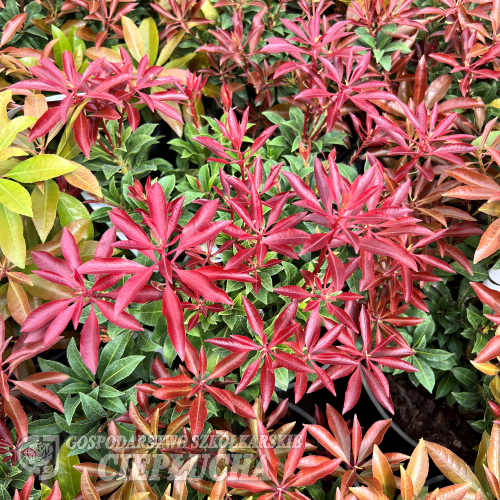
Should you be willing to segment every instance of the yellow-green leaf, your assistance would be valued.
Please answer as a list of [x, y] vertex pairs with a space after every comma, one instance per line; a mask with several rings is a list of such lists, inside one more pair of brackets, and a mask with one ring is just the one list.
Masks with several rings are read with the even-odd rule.
[[23, 268], [25, 267], [26, 254], [26, 247], [23, 232], [23, 226], [21, 216], [11, 211], [3, 205], [0, 205], [0, 247], [6, 258], [18, 267]]
[[81, 490], [81, 478], [82, 474], [73, 467], [80, 463], [78, 456], [74, 455], [69, 457], [69, 452], [72, 450], [69, 444], [72, 438], [71, 437], [64, 442], [59, 451], [56, 462], [56, 472], [54, 479], [58, 482], [61, 492], [61, 497], [73, 499]]
[[45, 500], [50, 494], [51, 492], [51, 488], [46, 485], [42, 483], [41, 486], [41, 500]]
[[164, 46], [161, 51], [156, 64], [161, 67], [169, 58], [182, 39], [186, 31], [182, 30], [169, 40]]
[[62, 56], [65, 51], [72, 52], [70, 43], [68, 39], [64, 33], [54, 25], [52, 23], [51, 27], [52, 31], [52, 35], [54, 39], [58, 39], [58, 42], [54, 45], [53, 50], [55, 60], [60, 69], [62, 69]]
[[97, 179], [91, 171], [82, 165], [74, 163], [78, 166], [75, 170], [65, 175], [65, 179], [72, 185], [82, 190], [96, 195], [102, 197], [103, 195]]
[[138, 62], [139, 62], [146, 52], [140, 30], [131, 19], [125, 16], [121, 17], [123, 27], [124, 37], [126, 44], [133, 58]]
[[84, 52], [85, 56], [92, 60], [96, 60], [104, 57], [108, 61], [114, 63], [118, 63], [122, 61], [120, 54], [113, 50], [105, 47], [101, 47], [97, 50], [95, 47], [91, 47]]
[[5, 179], [0, 179], [0, 202], [13, 212], [31, 217], [33, 216], [31, 204], [31, 198], [29, 192], [22, 186], [16, 182]]
[[489, 442], [490, 441], [488, 433], [485, 431], [482, 436], [481, 443], [480, 441], [477, 457], [475, 463], [475, 469], [474, 469], [476, 477], [478, 478], [482, 486], [484, 491], [489, 491], [489, 486], [485, 471], [483, 466], [487, 464], [487, 457]]
[[[84, 204], [72, 196], [65, 193], [60, 193], [57, 210], [61, 224], [64, 227], [71, 222], [82, 219], [90, 219], [90, 215]], [[89, 240], [93, 239], [93, 235], [94, 233], [92, 223], [90, 223], [84, 238], [82, 239]]]
[[478, 210], [481, 212], [497, 217], [499, 217], [500, 215], [500, 203], [498, 202], [494, 202], [490, 203], [486, 203], [481, 206]]
[[74, 137], [74, 133], [70, 133], [69, 137], [59, 153], [62, 158], [69, 160], [71, 160], [81, 152], [81, 151]]
[[4, 125], [0, 131], [0, 150], [4, 149], [11, 145], [15, 138], [18, 133], [23, 131], [36, 122], [36, 118], [28, 116], [21, 116], [16, 118]]
[[12, 93], [10, 90], [6, 90], [0, 93], [0, 127], [2, 127], [9, 122], [9, 119], [7, 113], [7, 107], [8, 103], [12, 100]]
[[192, 59], [197, 55], [194, 53], [192, 53], [185, 56], [171, 61], [165, 65], [165, 69], [173, 69], [180, 68], [185, 65]]
[[63, 285], [52, 283], [37, 275], [33, 274], [29, 275], [33, 285], [24, 285], [26, 291], [31, 295], [48, 301], [66, 299], [71, 298], [73, 290], [70, 288]]
[[95, 251], [99, 242], [92, 240], [90, 241], [81, 241], [78, 245], [79, 250], [81, 259], [83, 263], [89, 260], [93, 259], [94, 255], [95, 255]]
[[500, 108], [500, 99], [495, 99], [486, 106], [489, 107]]
[[48, 235], [53, 226], [55, 220], [59, 198], [59, 190], [57, 184], [52, 179], [44, 182], [44, 190], [43, 194], [38, 188], [34, 189], [31, 196], [33, 211], [33, 222], [36, 228], [42, 242], [45, 242]]
[[19, 182], [26, 183], [33, 183], [47, 180], [73, 171], [77, 168], [77, 164], [69, 161], [56, 155], [39, 155], [28, 159], [22, 162], [12, 169], [6, 176]]
[[145, 18], [142, 22], [139, 28], [142, 38], [145, 52], [148, 56], [150, 66], [154, 64], [156, 60], [158, 52], [159, 41], [159, 37], [157, 28], [156, 23], [153, 18]]
[[16, 147], [9, 147], [0, 151], [0, 162], [3, 161], [7, 160], [10, 158], [18, 156], [28, 156], [28, 153], [21, 149]]
[[215, 22], [216, 21], [218, 20], [220, 14], [217, 8], [215, 8], [210, 0], [205, 0], [201, 6], [201, 10], [205, 18]]

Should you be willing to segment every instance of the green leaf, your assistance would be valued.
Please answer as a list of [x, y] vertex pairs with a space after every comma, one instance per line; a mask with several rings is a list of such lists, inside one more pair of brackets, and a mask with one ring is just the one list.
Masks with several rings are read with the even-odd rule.
[[39, 418], [39, 419], [29, 423], [28, 428], [29, 435], [45, 436], [50, 435], [56, 435], [60, 433], [60, 429], [55, 420], [53, 415], [46, 418]]
[[381, 57], [379, 63], [380, 61], [381, 66], [387, 71], [390, 71], [392, 62], [391, 60], [391, 56], [387, 54], [385, 54], [385, 55]]
[[[64, 227], [70, 223], [77, 220], [86, 219], [90, 220], [90, 215], [84, 204], [72, 196], [65, 193], [60, 193], [57, 208], [57, 212], [62, 226]], [[90, 223], [85, 236], [83, 240], [92, 240], [94, 233], [92, 223]]]
[[403, 53], [407, 53], [411, 52], [411, 48], [410, 50], [407, 45], [402, 42], [394, 42], [385, 48], [386, 51], [395, 51], [399, 50]]
[[435, 378], [433, 370], [430, 367], [424, 360], [414, 355], [413, 360], [414, 366], [419, 369], [419, 372], [416, 372], [415, 375], [418, 381], [431, 393], [433, 389], [435, 384]]
[[65, 51], [72, 52], [71, 46], [65, 34], [53, 24], [51, 26], [52, 34], [54, 39], [58, 39], [58, 41], [53, 48], [54, 56], [56, 63], [61, 70], [63, 69], [62, 62], [62, 55]]
[[463, 367], [452, 367], [452, 372], [455, 377], [460, 384], [466, 388], [473, 389], [476, 385], [478, 381], [476, 373], [471, 369]]
[[110, 410], [110, 411], [122, 414], [126, 412], [128, 410], [127, 409], [123, 403], [119, 398], [113, 397], [115, 398], [111, 398], [103, 397], [99, 396], [100, 403], [102, 404], [104, 408]]
[[418, 325], [416, 327], [413, 335], [414, 343], [417, 344], [421, 343], [424, 338], [426, 342], [429, 341], [435, 329], [435, 324], [433, 319], [430, 315], [426, 314], [424, 316], [424, 321]]
[[465, 392], [453, 392], [452, 394], [455, 398], [458, 404], [466, 408], [474, 409], [479, 401], [480, 401], [482, 397], [481, 393]]
[[116, 389], [105, 384], [101, 384], [99, 387], [99, 397], [108, 398], [117, 398], [121, 397], [125, 394], [124, 393]]
[[32, 183], [44, 181], [74, 171], [79, 165], [56, 155], [39, 155], [28, 159], [20, 163], [6, 174], [5, 176], [22, 183]]
[[20, 268], [25, 268], [26, 252], [26, 246], [23, 231], [23, 223], [20, 215], [11, 211], [4, 205], [0, 205], [0, 248], [7, 259]]
[[167, 175], [169, 176], [164, 176], [158, 181], [162, 187], [165, 194], [166, 200], [169, 201], [170, 194], [171, 194], [175, 186], [175, 175]]
[[132, 315], [142, 324], [149, 326], [155, 326], [156, 324], [162, 316], [162, 301], [154, 301], [142, 305], [135, 309], [131, 311]]
[[452, 357], [454, 355], [447, 351], [438, 349], [424, 348], [419, 348], [416, 352], [417, 356], [436, 368], [440, 368], [440, 363]]
[[115, 361], [110, 364], [105, 370], [101, 382], [111, 386], [123, 379], [132, 373], [138, 365], [144, 358], [144, 356], [136, 356], [129, 356]]
[[90, 393], [93, 389], [92, 385], [87, 382], [82, 382], [78, 381], [73, 383], [68, 384], [61, 388], [58, 392], [60, 394], [76, 394], [82, 392], [86, 393]]
[[92, 397], [82, 393], [80, 393], [80, 397], [82, 404], [83, 409], [85, 414], [90, 421], [99, 420], [107, 416], [107, 413], [99, 402], [92, 398]]
[[87, 366], [83, 362], [81, 355], [77, 348], [74, 338], [72, 338], [68, 346], [67, 351], [67, 358], [70, 366], [82, 381], [94, 382], [95, 380], [94, 376]]
[[452, 373], [450, 372], [449, 372], [440, 380], [436, 390], [436, 399], [443, 397], [450, 393], [453, 388], [454, 382], [454, 378]]
[[105, 371], [109, 365], [115, 361], [120, 359], [124, 352], [130, 338], [130, 334], [126, 332], [115, 337], [113, 340], [106, 344], [106, 345], [100, 354], [99, 359], [97, 370], [97, 375], [101, 380]]
[[72, 419], [75, 412], [77, 408], [80, 404], [80, 399], [79, 395], [74, 397], [69, 397], [65, 400], [64, 405], [64, 414], [66, 421], [68, 425], [71, 425]]
[[280, 125], [286, 122], [286, 119], [274, 112], [270, 111], [264, 111], [263, 114], [270, 122], [276, 125]]
[[358, 173], [356, 169], [357, 168], [352, 167], [352, 166], [341, 163], [338, 163], [337, 166], [340, 174], [347, 179], [352, 183], [358, 177]]
[[31, 204], [31, 199], [28, 191], [18, 183], [5, 179], [0, 179], [0, 202], [4, 205], [11, 211], [15, 213], [32, 217], [33, 215]]
[[4, 126], [0, 129], [0, 151], [10, 146], [15, 139], [18, 133], [22, 132], [38, 120], [34, 117], [24, 116], [20, 116], [10, 121]]
[[276, 386], [280, 389], [284, 391], [287, 391], [288, 387], [288, 370], [285, 368], [281, 367], [277, 369], [276, 369], [274, 373], [275, 373], [276, 381]]
[[475, 307], [471, 306], [470, 305], [467, 309], [467, 318], [471, 324], [474, 329], [477, 330], [481, 324], [483, 319], [479, 312]]
[[[489, 134], [487, 139], [485, 143], [485, 146], [491, 146], [500, 134], [500, 131], [491, 131]], [[484, 136], [481, 136], [477, 138], [471, 143], [473, 146], [480, 147], [483, 137]], [[490, 101], [486, 101], [484, 102], [488, 102]]]
[[71, 449], [69, 445], [72, 438], [70, 437], [62, 445], [57, 456], [56, 465], [54, 480], [58, 482], [61, 491], [61, 495], [63, 499], [68, 495], [71, 500], [80, 492], [81, 488], [80, 484], [82, 474], [75, 469], [74, 466], [80, 463], [78, 456], [67, 456]]
[[44, 243], [53, 226], [57, 212], [57, 208], [60, 194], [57, 184], [52, 180], [47, 180], [44, 184], [44, 190], [43, 194], [38, 187], [34, 189], [31, 195], [31, 199], [33, 210], [33, 222], [35, 226], [42, 243]]
[[471, 262], [470, 264], [473, 272], [473, 277], [461, 266], [458, 263], [454, 262], [450, 265], [455, 271], [455, 272], [464, 276], [470, 281], [475, 282], [481, 282], [489, 277], [487, 269], [483, 265], [479, 263], [475, 264]]
[[46, 360], [42, 358], [38, 358], [38, 361], [43, 372], [50, 371], [56, 371], [67, 374], [69, 378], [75, 381], [81, 381], [76, 373], [71, 369], [65, 365], [56, 361]]

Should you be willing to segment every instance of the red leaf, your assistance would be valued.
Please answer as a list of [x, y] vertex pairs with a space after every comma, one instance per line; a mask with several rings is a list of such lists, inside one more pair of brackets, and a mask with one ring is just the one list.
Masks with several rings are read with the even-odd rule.
[[341, 458], [335, 460], [331, 460], [312, 467], [307, 467], [303, 469], [287, 483], [287, 487], [300, 487], [313, 484], [318, 480], [330, 474], [343, 462]]
[[81, 110], [76, 119], [73, 128], [75, 140], [80, 149], [86, 158], [90, 158], [90, 143], [89, 124], [84, 112], [84, 110]]
[[14, 385], [23, 393], [27, 396], [40, 402], [46, 403], [53, 408], [57, 409], [59, 412], [64, 413], [64, 408], [59, 398], [53, 392], [46, 388], [30, 382], [22, 381], [13, 381]]
[[121, 288], [115, 303], [114, 314], [118, 315], [123, 312], [134, 299], [139, 292], [145, 287], [152, 275], [155, 269], [155, 264], [143, 271], [139, 272], [130, 278]]
[[493, 309], [496, 314], [500, 314], [500, 292], [490, 289], [484, 285], [476, 282], [471, 282], [471, 285], [481, 302], [487, 305]]
[[482, 260], [488, 257], [497, 251], [500, 246], [500, 218], [495, 219], [482, 236], [474, 256], [474, 263], [477, 263]]
[[353, 408], [359, 399], [361, 392], [361, 384], [362, 386], [361, 377], [361, 373], [359, 365], [350, 378], [346, 390], [344, 404], [342, 412], [344, 414], [348, 411]]
[[305, 450], [307, 430], [305, 427], [294, 440], [292, 446], [285, 463], [283, 474], [283, 478], [285, 481], [294, 473], [303, 454]]
[[167, 284], [163, 295], [162, 304], [162, 312], [166, 319], [168, 333], [174, 347], [181, 360], [183, 361], [185, 356], [185, 350], [186, 336], [184, 324], [184, 317], [181, 304], [177, 296]]
[[247, 352], [242, 353], [233, 353], [219, 361], [208, 378], [206, 380], [223, 377], [233, 370], [242, 365], [247, 357]]
[[229, 297], [226, 292], [214, 285], [212, 281], [203, 274], [198, 272], [195, 270], [187, 270], [175, 269], [175, 271], [181, 281], [187, 285], [187, 286], [201, 295], [207, 300], [211, 302], [233, 305], [233, 301]]
[[21, 442], [28, 437], [28, 422], [27, 417], [18, 399], [11, 396], [9, 400], [5, 400], [4, 403], [5, 412], [13, 422], [15, 427], [18, 441]]
[[22, 325], [21, 332], [31, 332], [36, 330], [60, 314], [74, 299], [63, 299], [53, 301], [43, 304], [29, 314]]
[[94, 300], [94, 302], [98, 307], [101, 313], [111, 322], [116, 325], [126, 329], [139, 331], [143, 331], [143, 329], [139, 323], [129, 314], [123, 311], [120, 315], [115, 315], [114, 306], [109, 302], [98, 300]]
[[67, 380], [70, 377], [66, 374], [58, 372], [42, 372], [31, 375], [24, 379], [24, 382], [30, 382], [41, 386], [61, 383]]
[[19, 30], [25, 22], [27, 18], [27, 13], [21, 13], [23, 14], [18, 14], [8, 21], [5, 25], [3, 29], [2, 37], [0, 41], [0, 47], [4, 45], [10, 41]]
[[262, 401], [262, 406], [265, 412], [266, 411], [270, 403], [275, 386], [275, 378], [274, 371], [268, 368], [266, 362], [263, 363], [260, 375], [260, 385]]
[[91, 260], [79, 266], [78, 271], [81, 274], [134, 274], [146, 270], [147, 268], [139, 263], [122, 258], [106, 258]]
[[242, 474], [235, 472], [230, 472], [227, 476], [227, 485], [233, 488], [247, 490], [253, 493], [260, 493], [266, 491], [270, 491], [271, 487], [263, 481], [254, 475], [250, 475]]
[[255, 333], [259, 335], [259, 337], [263, 338], [263, 321], [254, 305], [245, 297], [243, 295], [242, 299], [245, 312], [251, 328]]
[[191, 432], [194, 438], [198, 437], [202, 431], [208, 414], [205, 400], [200, 392], [196, 397], [191, 406], [189, 413], [190, 420]]
[[90, 309], [90, 313], [82, 329], [81, 335], [80, 352], [84, 363], [91, 371], [94, 375], [96, 373], [98, 362], [98, 356], [100, 341], [99, 325], [92, 303]]
[[500, 356], [500, 336], [496, 336], [490, 339], [486, 345], [480, 352], [474, 361], [476, 363], [482, 363], [487, 362], [496, 357]]
[[392, 257], [404, 265], [415, 271], [419, 271], [412, 256], [404, 249], [392, 243], [369, 237], [363, 237], [359, 239], [359, 245], [360, 249], [374, 254]]

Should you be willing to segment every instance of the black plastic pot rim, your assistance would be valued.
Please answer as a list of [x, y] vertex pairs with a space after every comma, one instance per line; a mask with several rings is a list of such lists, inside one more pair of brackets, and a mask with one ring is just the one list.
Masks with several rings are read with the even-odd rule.
[[[370, 389], [366, 381], [363, 376], [362, 383], [363, 387], [368, 396], [375, 407], [383, 419], [388, 420], [393, 418], [389, 415], [387, 413], [377, 400]], [[414, 440], [407, 434], [396, 424], [392, 420], [391, 428], [395, 430], [402, 438], [414, 447], [415, 447], [419, 444]], [[439, 475], [429, 479], [425, 482], [425, 486], [430, 486], [443, 480], [447, 477], [443, 475]]]

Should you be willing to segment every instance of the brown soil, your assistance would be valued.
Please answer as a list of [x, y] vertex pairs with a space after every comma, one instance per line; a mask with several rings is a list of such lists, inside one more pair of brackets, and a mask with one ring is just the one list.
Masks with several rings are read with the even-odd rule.
[[445, 446], [469, 464], [474, 465], [477, 453], [472, 449], [479, 444], [481, 437], [469, 424], [467, 420], [478, 420], [483, 413], [472, 412], [462, 413], [458, 411], [457, 407], [450, 407], [446, 402], [445, 397], [435, 401], [434, 396], [421, 386], [415, 387], [405, 375], [399, 375], [394, 377], [388, 376], [395, 412], [393, 419], [398, 426], [417, 442], [421, 438]]

